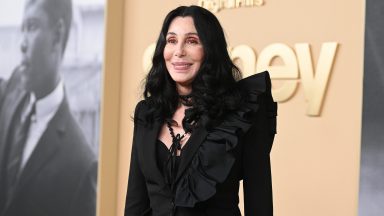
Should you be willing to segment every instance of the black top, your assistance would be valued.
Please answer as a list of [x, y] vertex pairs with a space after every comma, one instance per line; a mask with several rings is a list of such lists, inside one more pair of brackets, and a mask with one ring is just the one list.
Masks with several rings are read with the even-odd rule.
[[[166, 170], [166, 165], [167, 161], [170, 156], [170, 151], [166, 145], [160, 140], [158, 139], [156, 143], [156, 155], [158, 168], [161, 170], [163, 170], [163, 174], [164, 176], [169, 174], [167, 169]], [[177, 173], [178, 167], [180, 163], [181, 153], [180, 156], [176, 156], [175, 159], [175, 170]]]

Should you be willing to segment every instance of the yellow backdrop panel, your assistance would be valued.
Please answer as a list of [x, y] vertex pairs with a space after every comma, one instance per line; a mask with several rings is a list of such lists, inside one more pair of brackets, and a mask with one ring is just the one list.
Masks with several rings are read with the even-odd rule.
[[123, 215], [124, 203], [129, 165], [133, 123], [131, 119], [134, 107], [142, 94], [142, 81], [145, 75], [143, 64], [145, 50], [156, 41], [164, 16], [172, 9], [180, 5], [188, 5], [202, 3], [207, 4], [222, 2], [223, 8], [216, 13], [223, 26], [226, 33], [232, 58], [243, 70], [245, 76], [266, 69], [270, 70], [273, 80], [273, 92], [275, 99], [279, 101], [278, 131], [272, 152], [272, 163], [275, 215], [280, 216], [346, 216], [357, 215], [358, 187], [362, 98], [364, 11], [365, 4], [363, 0], [350, 1], [346, 0], [335, 1], [331, 0], [316, 1], [300, 0], [264, 0], [260, 7], [259, 1], [254, 1], [254, 7], [247, 6], [251, 1], [244, 1], [241, 8], [225, 8], [242, 1], [205, 1], [180, 0], [176, 1], [125, 1], [123, 64], [120, 115], [120, 143], [118, 157], [118, 190], [117, 215]]

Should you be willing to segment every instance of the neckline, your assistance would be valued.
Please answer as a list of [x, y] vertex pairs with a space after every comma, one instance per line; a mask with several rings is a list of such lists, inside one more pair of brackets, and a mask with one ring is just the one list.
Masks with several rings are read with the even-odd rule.
[[[157, 141], [161, 147], [162, 145], [164, 149], [165, 150], [166, 150], [169, 154], [170, 150], [164, 142], [163, 142], [159, 139], [157, 139]], [[181, 156], [184, 149], [184, 146], [186, 146], [186, 144], [187, 144], [189, 140], [188, 139], [187, 143], [183, 144], [185, 145], [181, 148], [180, 153], [180, 155], [176, 155], [176, 157], [180, 157]]]
[[[169, 154], [170, 150], [166, 144], [165, 146], [165, 143], [159, 139], [157, 139], [157, 143], [158, 142], [160, 143], [157, 145], [161, 145], [164, 150], [166, 150]], [[184, 147], [187, 146], [187, 145], [189, 141], [189, 138], [187, 141], [183, 146], [180, 151], [180, 155], [176, 155], [176, 157], [180, 157], [184, 151]]]

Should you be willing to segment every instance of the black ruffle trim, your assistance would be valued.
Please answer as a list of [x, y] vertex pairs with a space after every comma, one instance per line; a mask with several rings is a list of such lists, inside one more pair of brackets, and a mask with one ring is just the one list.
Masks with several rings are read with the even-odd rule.
[[[268, 72], [263, 72], [246, 78], [238, 82], [239, 88], [246, 93], [247, 96], [242, 108], [235, 112], [227, 115], [224, 121], [219, 125], [210, 130], [205, 140], [199, 148], [186, 172], [181, 178], [176, 187], [175, 202], [176, 206], [189, 207], [194, 207], [196, 203], [208, 200], [216, 193], [216, 184], [224, 182], [228, 175], [235, 161], [235, 159], [231, 151], [238, 145], [239, 138], [249, 130], [253, 123], [250, 118], [259, 109], [259, 96], [265, 92], [270, 96], [271, 106], [267, 106], [268, 112], [272, 119], [276, 116], [276, 105], [273, 101], [270, 95], [270, 80]], [[276, 124], [271, 124], [271, 127], [276, 127]], [[271, 132], [275, 131], [275, 128], [271, 128]]]

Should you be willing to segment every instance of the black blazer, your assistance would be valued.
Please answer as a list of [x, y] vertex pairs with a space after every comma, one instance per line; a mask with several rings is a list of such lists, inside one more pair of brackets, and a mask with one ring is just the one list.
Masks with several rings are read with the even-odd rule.
[[125, 216], [161, 216], [165, 215], [192, 216], [234, 216], [241, 215], [238, 206], [239, 181], [243, 180], [244, 192], [245, 216], [273, 216], [272, 193], [270, 159], [269, 155], [276, 130], [276, 121], [277, 105], [273, 100], [271, 94], [271, 86], [268, 72], [263, 72], [244, 79], [238, 82], [239, 88], [248, 95], [247, 100], [238, 111], [227, 114], [225, 118], [219, 125], [208, 131], [202, 127], [197, 128], [192, 134], [184, 147], [176, 179], [176, 192], [172, 193], [170, 189], [166, 184], [156, 159], [156, 141], [163, 122], [155, 121], [150, 127], [145, 120], [144, 115], [149, 108], [146, 101], [139, 102], [135, 110], [134, 123], [134, 130], [128, 187], [126, 199]]
[[7, 138], [15, 111], [25, 93], [13, 76], [9, 81], [0, 83], [0, 123], [0, 216], [22, 216], [26, 215], [31, 216], [94, 216], [96, 213], [96, 189], [97, 167], [97, 158], [87, 143], [77, 123], [71, 113], [65, 97], [58, 110], [52, 119], [48, 124], [37, 145], [25, 166], [23, 170], [12, 198], [5, 197], [4, 180], [5, 165], [4, 161]]

